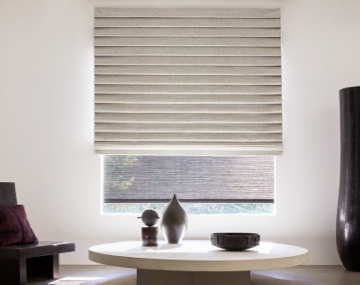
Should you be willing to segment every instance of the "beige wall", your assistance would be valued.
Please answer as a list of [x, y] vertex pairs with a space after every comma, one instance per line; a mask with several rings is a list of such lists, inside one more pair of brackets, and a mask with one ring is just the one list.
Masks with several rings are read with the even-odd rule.
[[196, 0], [189, 1], [157, 0], [150, 1], [134, 0], [130, 1], [50, 0], [15, 1], [0, 0], [0, 181], [16, 181], [18, 201], [26, 206], [29, 219], [38, 237], [44, 240], [67, 240], [76, 242], [77, 252], [63, 255], [61, 261], [67, 264], [88, 264], [87, 248], [95, 244], [133, 239], [139, 241], [141, 222], [133, 215], [100, 215], [101, 159], [93, 151], [93, 65], [92, 30], [94, 6], [109, 5], [233, 5], [282, 7], [284, 154], [276, 158], [276, 216], [190, 216], [186, 238], [209, 238], [210, 233], [224, 231], [254, 231], [260, 233], [263, 240], [294, 244], [308, 248], [310, 252], [310, 264], [339, 264], [335, 243], [335, 226], [339, 173], [339, 124], [338, 89], [360, 84], [360, 36], [359, 1], [293, 0], [284, 1]]

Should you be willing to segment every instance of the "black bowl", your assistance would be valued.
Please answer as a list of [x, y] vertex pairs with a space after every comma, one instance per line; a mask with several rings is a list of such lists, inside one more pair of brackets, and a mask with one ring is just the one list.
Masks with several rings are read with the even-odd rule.
[[223, 249], [231, 251], [243, 251], [245, 250], [256, 246], [259, 245], [260, 239], [260, 235], [256, 233], [212, 233], [211, 236], [211, 241], [212, 245], [216, 246]]

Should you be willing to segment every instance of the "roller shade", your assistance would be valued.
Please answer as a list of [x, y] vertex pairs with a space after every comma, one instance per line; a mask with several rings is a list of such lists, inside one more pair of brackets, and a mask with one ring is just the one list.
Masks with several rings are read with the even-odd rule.
[[175, 192], [182, 202], [191, 203], [274, 203], [274, 156], [142, 156], [104, 155], [104, 203], [155, 203], [168, 202]]
[[183, 7], [179, 8], [161, 7], [97, 7], [95, 11], [95, 149], [99, 154], [143, 155], [276, 155], [282, 153], [281, 48], [280, 9], [216, 8]]

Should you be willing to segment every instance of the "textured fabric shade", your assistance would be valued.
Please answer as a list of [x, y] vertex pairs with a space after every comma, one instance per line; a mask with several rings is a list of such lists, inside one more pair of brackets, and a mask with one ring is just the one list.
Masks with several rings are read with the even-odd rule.
[[274, 156], [232, 156], [217, 157], [211, 156], [125, 156], [110, 155], [104, 157], [104, 203], [119, 203], [168, 202], [175, 192], [182, 202], [207, 203], [274, 203]]
[[170, 7], [97, 7], [95, 11], [95, 144], [96, 152], [102, 154], [147, 155], [275, 155], [282, 152], [281, 62], [281, 47], [280, 10], [278, 9]]

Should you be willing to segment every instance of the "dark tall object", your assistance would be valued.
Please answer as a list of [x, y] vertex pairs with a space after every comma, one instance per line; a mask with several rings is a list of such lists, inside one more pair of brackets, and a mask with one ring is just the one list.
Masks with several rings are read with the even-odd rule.
[[337, 241], [337, 249], [341, 260], [346, 269], [352, 271], [360, 271], [360, 86], [345, 88], [340, 90], [340, 112], [341, 134], [341, 155], [340, 184], [337, 217], [336, 235]]
[[184, 209], [178, 200], [175, 194], [174, 194], [173, 198], [164, 210], [162, 216], [160, 227], [166, 241], [170, 244], [179, 244], [183, 238], [185, 234], [187, 227], [188, 220], [187, 215]]

